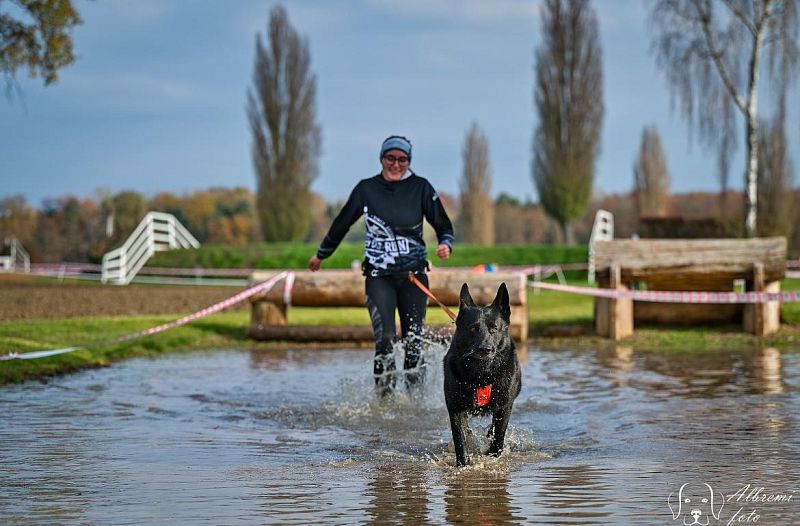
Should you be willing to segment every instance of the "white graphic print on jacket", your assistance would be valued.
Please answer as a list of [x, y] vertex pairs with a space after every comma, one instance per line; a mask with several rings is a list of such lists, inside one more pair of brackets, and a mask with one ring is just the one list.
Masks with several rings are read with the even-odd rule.
[[369, 213], [368, 206], [364, 206], [364, 212], [366, 227], [365, 256], [370, 265], [378, 269], [387, 269], [389, 265], [393, 265], [411, 253], [410, 245], [416, 244], [413, 240], [403, 236], [396, 235], [386, 223], [377, 216]]

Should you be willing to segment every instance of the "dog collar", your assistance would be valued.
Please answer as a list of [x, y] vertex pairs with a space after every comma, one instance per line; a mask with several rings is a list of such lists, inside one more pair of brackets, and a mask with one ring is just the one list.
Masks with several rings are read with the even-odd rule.
[[475, 399], [476, 405], [479, 407], [484, 407], [490, 403], [491, 397], [492, 383], [482, 387], [478, 387], [476, 390]]

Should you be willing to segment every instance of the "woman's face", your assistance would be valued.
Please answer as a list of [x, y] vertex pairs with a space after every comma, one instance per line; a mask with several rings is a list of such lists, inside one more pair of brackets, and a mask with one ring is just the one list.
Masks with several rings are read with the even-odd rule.
[[387, 150], [381, 160], [383, 177], [389, 181], [399, 181], [408, 169], [410, 160], [406, 153], [398, 149]]

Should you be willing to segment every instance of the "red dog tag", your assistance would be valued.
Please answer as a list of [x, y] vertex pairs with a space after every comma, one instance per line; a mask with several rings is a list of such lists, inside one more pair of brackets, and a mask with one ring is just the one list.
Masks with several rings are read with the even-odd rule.
[[484, 407], [490, 403], [491, 397], [492, 383], [482, 387], [478, 387], [476, 391], [475, 400], [478, 407]]

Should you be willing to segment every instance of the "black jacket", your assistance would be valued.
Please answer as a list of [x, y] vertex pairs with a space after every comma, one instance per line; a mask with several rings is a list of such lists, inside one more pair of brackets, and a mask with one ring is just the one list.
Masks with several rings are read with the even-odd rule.
[[367, 229], [365, 245], [364, 273], [368, 276], [403, 274], [410, 270], [415, 271], [426, 269], [427, 256], [423, 235], [423, 217], [433, 226], [439, 242], [452, 246], [454, 239], [452, 224], [435, 190], [427, 180], [412, 173], [408, 178], [394, 182], [386, 181], [381, 174], [360, 181], [353, 190], [346, 203], [333, 222], [317, 253], [320, 260], [329, 257], [338, 246], [354, 222], [364, 215]]

